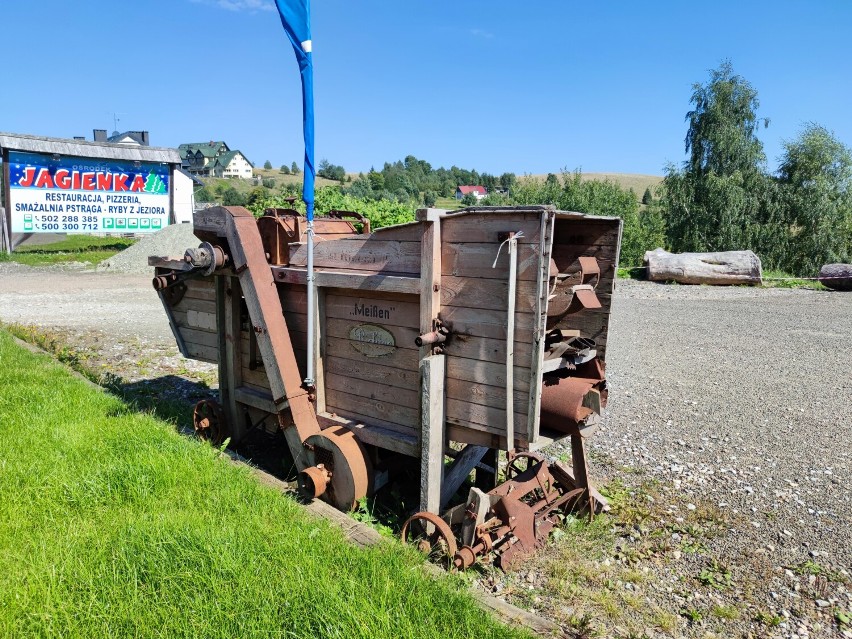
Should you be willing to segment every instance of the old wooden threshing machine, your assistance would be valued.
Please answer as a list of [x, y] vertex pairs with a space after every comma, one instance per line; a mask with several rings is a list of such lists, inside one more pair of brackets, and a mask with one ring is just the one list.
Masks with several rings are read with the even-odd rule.
[[[375, 230], [358, 213], [336, 212], [317, 220], [313, 283], [317, 301], [314, 316], [308, 317], [305, 221], [294, 209], [271, 209], [258, 219], [241, 207], [214, 207], [195, 213], [194, 232], [202, 244], [179, 257], [150, 257], [155, 283], [183, 356], [219, 364], [219, 402], [201, 401], [195, 411], [195, 430], [215, 441], [238, 441], [253, 427], [282, 432], [298, 469], [300, 492], [346, 511], [390, 482], [419, 477], [420, 509], [404, 526], [402, 535], [459, 568], [470, 566], [478, 556], [491, 555], [505, 569], [543, 543], [561, 511], [572, 507], [592, 513], [605, 503], [589, 483], [583, 440], [594, 430], [606, 401], [605, 364], [610, 306], [621, 233], [621, 220], [532, 206], [515, 208], [422, 209], [414, 222]], [[549, 461], [536, 452], [558, 440], [570, 441], [572, 465]], [[309, 351], [316, 351], [315, 383], [303, 384]], [[308, 322], [316, 326], [313, 348], [307, 345]]]

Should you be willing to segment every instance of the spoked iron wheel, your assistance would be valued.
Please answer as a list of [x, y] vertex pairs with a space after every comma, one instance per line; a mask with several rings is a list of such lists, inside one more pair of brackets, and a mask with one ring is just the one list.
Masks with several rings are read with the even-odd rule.
[[402, 527], [401, 537], [404, 542], [414, 546], [432, 562], [443, 566], [448, 570], [453, 567], [453, 560], [457, 551], [457, 545], [454, 534], [447, 523], [437, 515], [426, 511], [422, 511], [411, 516]]
[[195, 432], [198, 437], [209, 441], [214, 445], [219, 445], [226, 439], [228, 432], [223, 410], [220, 404], [213, 400], [208, 399], [199, 401], [196, 405], [193, 412], [193, 421]]
[[506, 480], [512, 480], [526, 471], [530, 468], [544, 461], [544, 458], [534, 453], [528, 452], [521, 452], [513, 455], [509, 460], [506, 469]]

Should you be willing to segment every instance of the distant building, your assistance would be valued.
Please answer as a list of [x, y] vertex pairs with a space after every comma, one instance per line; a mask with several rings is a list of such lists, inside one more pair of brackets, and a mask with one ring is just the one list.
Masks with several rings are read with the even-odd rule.
[[454, 197], [459, 200], [463, 199], [465, 195], [472, 194], [479, 200], [483, 198], [487, 195], [487, 191], [484, 186], [476, 185], [470, 186], [458, 186]]
[[93, 141], [124, 145], [125, 146], [150, 146], [149, 131], [128, 131], [121, 133], [115, 130], [109, 137], [106, 130], [101, 130], [95, 129], [93, 132]]
[[197, 176], [226, 178], [237, 177], [249, 180], [253, 175], [253, 164], [238, 150], [231, 150], [224, 141], [210, 141], [202, 143], [189, 143], [181, 144], [178, 148], [182, 161], [182, 167], [191, 174]]

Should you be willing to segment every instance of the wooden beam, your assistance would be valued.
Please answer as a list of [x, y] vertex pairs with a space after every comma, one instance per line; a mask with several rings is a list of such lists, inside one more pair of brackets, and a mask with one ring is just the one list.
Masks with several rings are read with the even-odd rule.
[[446, 471], [440, 494], [440, 509], [443, 510], [449, 501], [463, 483], [473, 469], [482, 459], [488, 451], [488, 447], [469, 444], [461, 452]]
[[421, 382], [421, 439], [420, 443], [421, 473], [420, 509], [438, 514], [442, 508], [441, 489], [443, 484], [444, 458], [444, 401], [445, 355], [432, 355], [423, 359], [420, 364]]

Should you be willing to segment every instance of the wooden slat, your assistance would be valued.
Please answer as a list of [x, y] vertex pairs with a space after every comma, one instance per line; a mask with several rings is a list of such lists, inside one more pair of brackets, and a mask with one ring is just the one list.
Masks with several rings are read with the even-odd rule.
[[[453, 306], [507, 311], [508, 282], [504, 281], [446, 276], [442, 278], [441, 297], [442, 306]], [[518, 283], [516, 302], [516, 308], [519, 313], [534, 313], [537, 293], [535, 282], [524, 281]]]
[[[499, 243], [475, 243], [469, 242], [449, 243], [445, 242], [442, 247], [442, 275], [491, 279], [506, 281], [508, 276], [508, 252], [505, 245], [500, 249]], [[539, 259], [537, 246], [528, 244], [518, 244], [518, 279], [532, 281], [536, 279]], [[492, 267], [496, 259], [496, 266]]]
[[[369, 237], [356, 236], [349, 238], [317, 242], [314, 247], [314, 267], [338, 270], [352, 269], [362, 271], [380, 271], [388, 273], [420, 274], [420, 243], [373, 239]], [[306, 266], [307, 258], [307, 246], [303, 244], [290, 244], [290, 264], [294, 266]]]
[[[316, 270], [315, 275], [315, 282], [318, 287], [337, 288], [345, 288], [362, 291], [370, 291], [414, 294], [419, 293], [419, 278], [412, 275], [405, 276], [371, 272]], [[272, 267], [276, 282], [283, 284], [304, 284], [306, 280], [306, 272], [303, 268], [279, 267]]]
[[509, 216], [496, 216], [485, 213], [443, 217], [441, 221], [442, 227], [442, 243], [464, 242], [485, 243], [495, 243], [495, 247], [503, 240], [497, 240], [501, 233], [516, 232], [523, 231], [523, 235], [518, 242], [525, 244], [538, 244], [540, 235], [540, 211], [529, 213], [520, 213]]
[[[354, 327], [364, 324], [372, 324], [372, 322], [366, 321], [356, 321], [340, 319], [328, 318], [325, 323], [324, 327], [328, 337], [350, 340], [350, 330]], [[397, 348], [408, 348], [416, 351], [417, 347], [414, 340], [418, 337], [419, 333], [416, 329], [404, 327], [380, 324], [380, 319], [377, 323], [387, 330], [393, 337]]]
[[[500, 364], [454, 357], [449, 357], [447, 364], [447, 377], [464, 381], [499, 386], [505, 386], [505, 366]], [[514, 370], [514, 389], [521, 391], [529, 391], [530, 370], [516, 366]]]
[[351, 419], [321, 411], [318, 415], [318, 420], [323, 428], [342, 425], [352, 431], [359, 441], [382, 448], [414, 457], [418, 457], [420, 448], [416, 434], [412, 432], [402, 432], [389, 429], [373, 423], [366, 423], [362, 420]]
[[186, 343], [187, 351], [189, 353], [191, 358], [196, 359], [210, 363], [218, 363], [218, 349], [193, 343]]
[[360, 379], [369, 381], [382, 385], [419, 392], [419, 373], [415, 370], [404, 370], [386, 366], [378, 365], [374, 362], [363, 362], [345, 359], [338, 357], [326, 358], [326, 375], [334, 374], [352, 379]]
[[[485, 361], [506, 364], [506, 341], [497, 339], [471, 336], [453, 336], [445, 345], [444, 351], [449, 358], [459, 357], [472, 360]], [[514, 341], [514, 359], [517, 366], [530, 369], [532, 358], [532, 348], [529, 342]]]
[[[494, 386], [485, 384], [468, 382], [452, 378], [447, 378], [445, 384], [447, 398], [500, 408], [506, 406], [506, 386]], [[516, 389], [514, 393], [515, 403], [518, 408], [525, 407], [529, 399], [528, 392]]]
[[215, 315], [216, 311], [215, 296], [215, 291], [212, 299], [199, 299], [191, 297], [185, 295], [173, 309], [177, 312], [185, 312], [194, 311], [202, 313], [206, 313]]
[[[415, 424], [419, 424], [419, 411], [387, 405], [380, 411], [367, 400], [335, 391], [328, 391], [326, 397], [328, 413], [335, 414], [352, 419], [359, 420], [369, 424], [374, 424], [391, 430], [417, 436], [417, 431]], [[382, 416], [387, 416], [393, 419], [388, 419]]]
[[392, 353], [378, 357], [369, 357], [356, 350], [348, 340], [329, 337], [327, 341], [327, 355], [328, 359], [335, 357], [366, 363], [370, 363], [415, 372], [418, 368], [417, 350], [398, 348]]
[[326, 390], [334, 390], [354, 395], [378, 402], [389, 403], [412, 409], [420, 409], [420, 393], [416, 390], [407, 390], [396, 387], [384, 386], [368, 380], [343, 376], [331, 373], [326, 373]]
[[344, 319], [360, 323], [372, 323], [387, 327], [391, 326], [410, 327], [416, 330], [419, 325], [419, 305], [415, 296], [388, 296], [376, 293], [361, 295], [356, 292], [348, 293], [337, 289], [328, 291], [326, 299], [326, 318]]
[[189, 342], [200, 345], [218, 348], [218, 337], [215, 332], [203, 330], [194, 329], [187, 327], [181, 327], [180, 332], [185, 342]]
[[[445, 325], [449, 327], [453, 334], [474, 336], [506, 340], [507, 310], [489, 310], [456, 306], [443, 306], [440, 316]], [[516, 313], [516, 337], [531, 333], [534, 315], [530, 313]]]
[[[464, 425], [475, 430], [481, 430], [505, 436], [506, 411], [502, 408], [487, 406], [449, 398], [446, 402], [447, 422]], [[527, 425], [526, 414], [515, 413], [514, 420], [516, 438], [526, 431]]]

